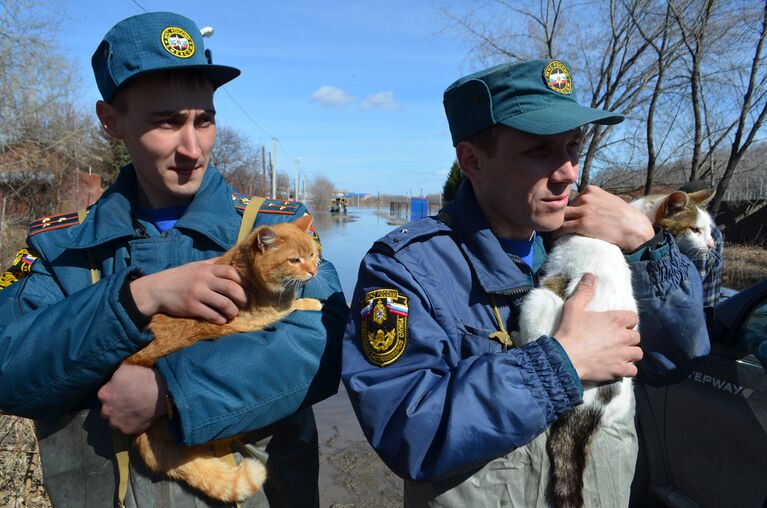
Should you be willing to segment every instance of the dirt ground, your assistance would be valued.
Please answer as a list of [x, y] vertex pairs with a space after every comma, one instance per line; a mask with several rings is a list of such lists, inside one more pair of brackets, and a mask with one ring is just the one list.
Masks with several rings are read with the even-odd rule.
[[39, 456], [31, 422], [22, 418], [10, 416], [0, 416], [0, 507], [17, 508], [27, 507], [34, 508], [50, 507], [50, 504], [42, 486], [42, 477], [39, 465]]

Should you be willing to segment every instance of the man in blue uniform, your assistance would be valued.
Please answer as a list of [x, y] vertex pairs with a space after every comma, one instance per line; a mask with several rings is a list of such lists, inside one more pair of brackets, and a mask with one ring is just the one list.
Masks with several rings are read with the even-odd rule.
[[133, 451], [125, 465], [122, 435], [140, 433], [162, 417], [167, 417], [172, 432], [182, 444], [196, 444], [243, 433], [243, 445], [234, 456], [255, 455], [267, 464], [268, 478], [263, 491], [242, 506], [319, 506], [317, 434], [311, 405], [337, 392], [340, 367], [340, 340], [347, 310], [334, 267], [323, 260], [316, 275], [299, 293], [325, 302], [322, 312], [296, 312], [265, 331], [237, 334], [197, 344], [160, 359], [152, 369], [120, 364], [153, 338], [146, 328], [151, 316], [159, 312], [223, 323], [235, 316], [248, 297], [241, 278], [234, 268], [209, 262], [235, 244], [242, 225], [256, 211], [255, 225], [294, 220], [307, 212], [301, 203], [266, 201], [259, 209], [247, 209], [248, 197], [237, 194], [209, 164], [216, 132], [213, 96], [215, 89], [240, 74], [235, 68], [211, 64], [198, 29], [190, 19], [171, 13], [148, 13], [123, 20], [110, 30], [93, 55], [92, 64], [103, 100], [95, 107], [102, 126], [111, 135], [124, 141], [133, 163], [123, 168], [115, 184], [87, 211], [45, 218], [32, 223], [28, 240], [29, 255], [37, 255], [27, 275], [0, 292], [3, 322], [0, 328], [0, 409], [36, 420], [46, 488], [55, 506], [109, 506], [116, 501], [129, 506], [209, 506], [211, 501], [178, 484], [152, 476]]
[[[566, 64], [556, 60], [535, 60], [493, 67], [457, 80], [444, 93], [444, 104], [458, 161], [466, 177], [453, 200], [435, 217], [426, 218], [399, 228], [375, 243], [362, 262], [343, 345], [343, 379], [366, 437], [390, 468], [405, 480], [405, 506], [549, 506], [549, 464], [545, 447], [546, 429], [558, 418], [582, 402], [582, 382], [596, 383], [637, 375], [650, 384], [682, 380], [695, 361], [709, 353], [709, 344], [702, 313], [700, 279], [668, 234], [654, 230], [647, 218], [617, 197], [590, 186], [568, 207], [569, 192], [578, 175], [577, 153], [583, 124], [617, 124], [622, 116], [581, 106], [573, 98], [572, 77]], [[532, 286], [545, 259], [545, 238], [549, 232], [586, 234], [619, 245], [630, 262], [639, 313], [585, 311], [593, 291], [593, 276], [587, 274], [567, 303], [556, 333], [516, 348], [513, 341], [521, 299]], [[636, 457], [636, 435], [632, 421], [623, 421], [596, 433], [584, 477], [586, 506], [626, 506]], [[639, 319], [641, 335], [633, 329]]]

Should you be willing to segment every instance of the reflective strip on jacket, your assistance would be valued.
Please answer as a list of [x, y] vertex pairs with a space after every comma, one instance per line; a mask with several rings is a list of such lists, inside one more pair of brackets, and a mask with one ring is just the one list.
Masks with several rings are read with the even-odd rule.
[[[40, 254], [28, 276], [0, 292], [0, 310], [5, 318], [0, 328], [0, 407], [3, 411], [59, 425], [62, 419], [72, 418], [72, 411], [100, 407], [95, 394], [121, 361], [151, 340], [151, 333], [137, 329], [118, 299], [119, 291], [128, 276], [138, 272], [146, 274], [219, 255], [234, 244], [242, 218], [232, 203], [234, 192], [215, 169], [209, 166], [196, 196], [174, 227], [163, 235], [132, 217], [132, 202], [137, 186], [132, 166], [125, 167], [117, 180], [90, 210], [83, 224], [30, 235], [28, 245]], [[269, 448], [279, 451], [281, 446], [295, 447], [297, 436], [283, 440], [280, 425], [315, 436], [304, 439], [309, 462], [317, 462], [316, 431], [310, 405], [337, 392], [341, 335], [347, 309], [335, 269], [330, 262], [321, 262], [317, 276], [302, 289], [301, 296], [323, 300], [323, 312], [295, 312], [267, 330], [233, 335], [214, 341], [203, 341], [159, 360], [155, 365], [164, 378], [178, 410], [172, 429], [183, 444], [197, 444], [277, 424]], [[259, 213], [256, 225], [281, 222], [302, 216], [307, 209], [301, 205], [290, 208], [290, 213]], [[310, 496], [316, 493], [316, 467], [314, 477], [297, 480], [292, 486]], [[102, 277], [96, 284], [91, 284], [88, 256], [89, 251]], [[83, 442], [83, 453], [104, 456], [89, 443]]]
[[[447, 484], [456, 484], [541, 435], [557, 417], [581, 403], [580, 383], [565, 353], [551, 336], [508, 350], [488, 337], [499, 330], [487, 295], [492, 297], [508, 330], [516, 330], [517, 307], [531, 281], [502, 249], [481, 212], [469, 183], [463, 182], [454, 201], [444, 208], [451, 226], [429, 217], [398, 228], [374, 244], [363, 260], [344, 339], [342, 377], [365, 435], [389, 467], [406, 481], [406, 496], [412, 491], [410, 481], [433, 483], [435, 491]], [[710, 351], [702, 310], [700, 280], [690, 262], [678, 250], [671, 235], [666, 235], [667, 253], [655, 260], [631, 262], [635, 295], [640, 309], [640, 328], [645, 356], [640, 365], [640, 379], [657, 384], [681, 380], [695, 362]], [[382, 368], [367, 360], [363, 347], [361, 317], [363, 300], [376, 289], [392, 289], [407, 300], [407, 339], [401, 358]], [[480, 501], [455, 506], [484, 506]], [[517, 498], [514, 505], [525, 506], [525, 500]]]

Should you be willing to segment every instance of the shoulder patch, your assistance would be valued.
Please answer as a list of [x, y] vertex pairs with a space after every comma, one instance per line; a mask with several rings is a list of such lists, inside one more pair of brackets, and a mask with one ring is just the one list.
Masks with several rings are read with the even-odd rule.
[[439, 234], [449, 234], [451, 230], [448, 226], [430, 217], [426, 217], [399, 227], [375, 242], [389, 246], [395, 252], [399, 251], [410, 243], [418, 239]]
[[[33, 236], [39, 233], [72, 226], [80, 223], [79, 211], [49, 216], [37, 219], [29, 224], [28, 236]], [[86, 213], [90, 208], [89, 206]]]
[[370, 363], [380, 367], [384, 367], [396, 361], [404, 352], [407, 342], [408, 298], [400, 295], [397, 289], [378, 289], [366, 293], [361, 302], [361, 340], [363, 352]]
[[12, 264], [0, 277], [0, 290], [2, 290], [26, 276], [31, 272], [32, 263], [40, 257], [34, 250], [25, 248], [19, 250]]
[[[295, 215], [295, 214], [301, 205], [301, 203], [293, 201], [287, 201], [271, 199], [266, 199], [259, 209], [259, 213], [267, 213], [289, 215]], [[235, 209], [242, 213], [250, 202], [251, 196], [244, 194], [232, 194], [232, 198]]]

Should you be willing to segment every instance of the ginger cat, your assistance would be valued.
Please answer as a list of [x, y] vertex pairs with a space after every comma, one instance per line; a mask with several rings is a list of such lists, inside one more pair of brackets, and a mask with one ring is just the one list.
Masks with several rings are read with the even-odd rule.
[[[149, 328], [155, 336], [154, 340], [141, 350], [125, 360], [129, 364], [151, 367], [157, 359], [201, 340], [215, 338], [234, 333], [258, 330], [284, 317], [294, 310], [322, 310], [321, 301], [311, 298], [295, 299], [296, 288], [316, 275], [318, 264], [318, 248], [307, 231], [311, 223], [311, 216], [305, 216], [294, 222], [256, 228], [245, 241], [226, 252], [216, 263], [232, 265], [249, 284], [249, 304], [231, 321], [223, 326], [195, 319], [159, 314], [152, 317]], [[255, 494], [261, 487], [266, 478], [266, 467], [256, 459], [244, 457], [239, 465], [234, 465], [213, 454], [209, 445], [200, 445], [188, 447], [178, 445], [171, 438], [165, 421], [159, 421], [144, 433], [136, 437], [135, 445], [140, 455], [151, 471], [182, 481], [213, 499], [228, 502], [239, 502]]]

